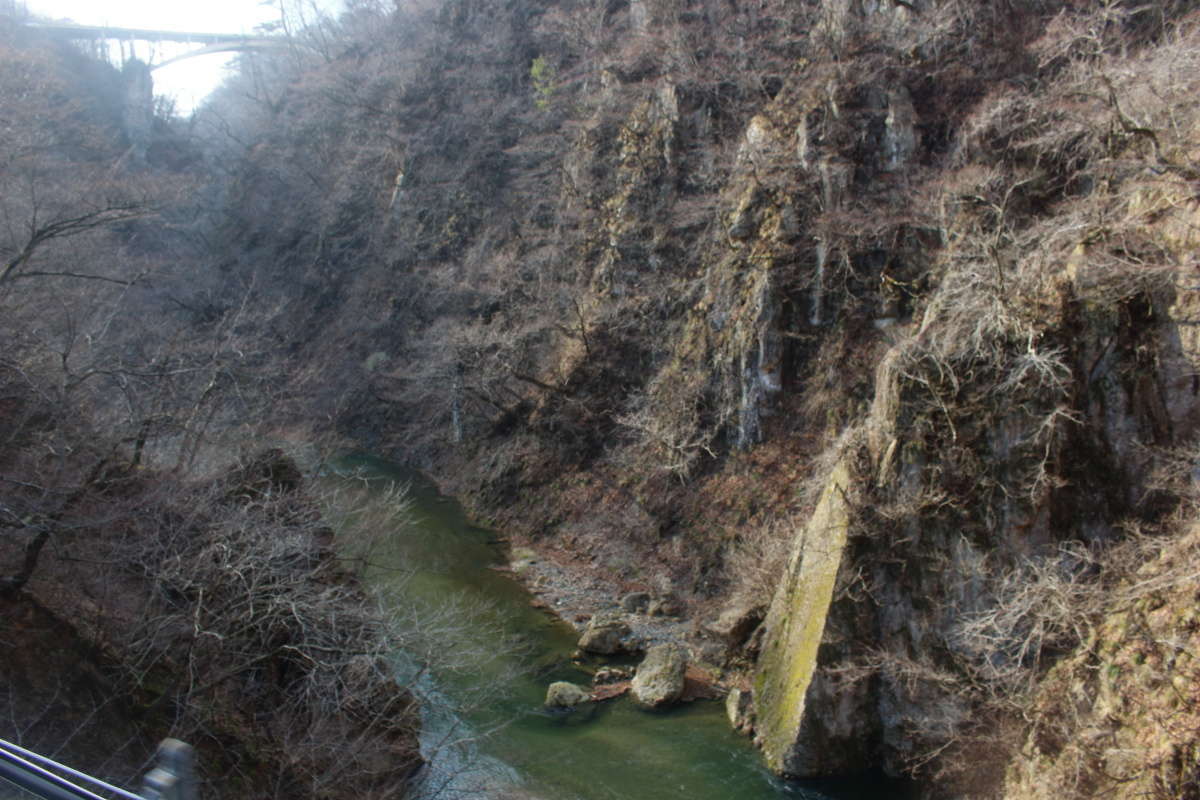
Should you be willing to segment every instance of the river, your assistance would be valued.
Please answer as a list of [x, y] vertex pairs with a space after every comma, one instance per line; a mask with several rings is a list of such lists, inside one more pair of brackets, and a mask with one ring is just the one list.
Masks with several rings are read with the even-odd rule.
[[773, 798], [852, 800], [890, 796], [876, 780], [800, 784], [771, 777], [747, 739], [732, 732], [720, 702], [699, 701], [661, 712], [646, 712], [624, 697], [570, 713], [548, 713], [541, 708], [547, 685], [558, 679], [588, 685], [590, 675], [569, 661], [578, 635], [569, 625], [533, 607], [529, 593], [506, 573], [493, 568], [503, 561], [493, 533], [469, 523], [456, 501], [443, 496], [423, 477], [376, 458], [358, 456], [339, 461], [338, 470], [378, 497], [392, 484], [408, 486], [408, 517], [363, 516], [391, 530], [352, 533], [373, 537], [367, 581], [387, 594], [390, 609], [423, 630], [412, 637], [416, 651], [397, 658], [398, 675], [421, 694], [424, 711], [423, 749], [429, 760], [422, 800], [461, 800], [486, 797], [552, 800], [766, 800]]

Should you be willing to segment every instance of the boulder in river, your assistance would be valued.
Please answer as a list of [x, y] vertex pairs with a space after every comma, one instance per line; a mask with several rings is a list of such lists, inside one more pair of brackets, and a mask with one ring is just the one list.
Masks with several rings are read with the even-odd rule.
[[628, 639], [631, 634], [630, 628], [620, 613], [602, 612], [594, 616], [588, 624], [579, 641], [579, 648], [587, 652], [606, 655], [621, 653], [630, 649]]
[[518, 575], [524, 576], [531, 572], [532, 568], [538, 563], [538, 556], [536, 552], [531, 549], [523, 547], [513, 547], [510, 556], [510, 568]]
[[590, 692], [575, 684], [563, 680], [549, 684], [544, 704], [547, 708], [560, 709], [572, 709], [591, 700]]
[[643, 705], [651, 707], [660, 707], [677, 701], [682, 695], [684, 690], [687, 659], [683, 649], [675, 644], [670, 643], [652, 646], [648, 651], [645, 658], [638, 668], [632, 683], [632, 692], [635, 699]]

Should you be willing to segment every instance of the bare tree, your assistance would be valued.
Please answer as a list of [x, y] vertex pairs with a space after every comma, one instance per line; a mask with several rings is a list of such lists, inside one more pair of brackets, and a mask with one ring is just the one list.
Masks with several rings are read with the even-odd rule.
[[129, 285], [139, 276], [97, 269], [98, 265], [71, 258], [56, 258], [52, 251], [61, 241], [79, 238], [97, 241], [94, 235], [151, 215], [165, 198], [164, 182], [125, 169], [120, 129], [113, 123], [105, 125], [103, 112], [63, 72], [63, 66], [47, 49], [22, 45], [14, 31], [0, 29], [0, 102], [6, 110], [0, 125], [0, 291], [6, 291], [13, 282], [30, 278], [73, 277]]

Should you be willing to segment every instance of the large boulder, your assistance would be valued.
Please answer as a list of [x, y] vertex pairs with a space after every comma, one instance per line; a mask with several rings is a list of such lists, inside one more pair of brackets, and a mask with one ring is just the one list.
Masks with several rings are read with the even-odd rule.
[[632, 683], [632, 692], [635, 700], [645, 706], [658, 707], [670, 704], [678, 700], [684, 691], [687, 660], [683, 649], [677, 645], [668, 643], [654, 646], [649, 649], [645, 658], [638, 668]]
[[571, 709], [591, 700], [590, 692], [575, 684], [564, 681], [559, 681], [552, 684], [548, 687], [544, 705], [548, 708], [561, 709]]
[[579, 641], [579, 648], [587, 652], [605, 655], [611, 655], [627, 651], [629, 647], [628, 640], [631, 634], [631, 630], [620, 613], [603, 612], [594, 616], [589, 622]]

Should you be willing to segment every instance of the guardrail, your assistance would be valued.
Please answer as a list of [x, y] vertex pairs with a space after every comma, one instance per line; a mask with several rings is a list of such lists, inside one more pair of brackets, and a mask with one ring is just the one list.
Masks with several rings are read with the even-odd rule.
[[157, 750], [157, 763], [144, 778], [141, 794], [136, 794], [112, 785], [0, 738], [0, 778], [37, 797], [47, 800], [187, 800], [196, 800], [196, 784], [194, 774], [194, 751], [189, 745], [174, 739], [165, 739]]

